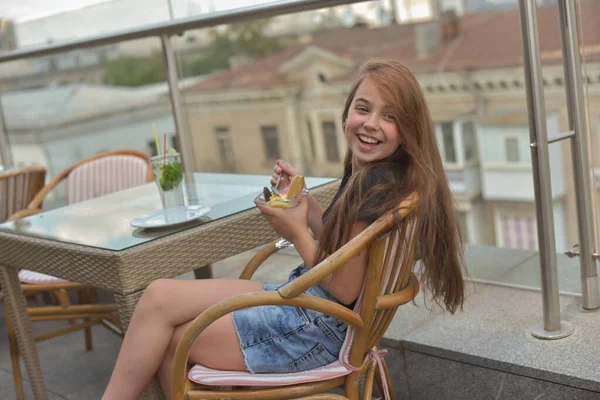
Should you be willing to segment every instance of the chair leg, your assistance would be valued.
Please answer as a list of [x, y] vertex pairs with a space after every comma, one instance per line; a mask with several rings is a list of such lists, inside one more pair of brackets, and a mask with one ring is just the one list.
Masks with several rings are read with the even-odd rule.
[[[64, 308], [68, 308], [71, 304], [71, 303], [68, 290], [67, 290], [63, 288], [59, 289], [50, 291], [57, 300], [59, 305]], [[68, 320], [69, 325], [75, 325], [77, 321], [73, 320]]]
[[364, 381], [364, 386], [363, 390], [362, 395], [363, 400], [372, 400], [373, 390], [373, 383], [375, 375], [375, 370], [376, 364], [373, 365], [372, 364], [364, 375], [365, 376]]
[[361, 374], [360, 372], [352, 372], [346, 377], [345, 384], [345, 396], [350, 400], [359, 400], [359, 381]]
[[19, 349], [15, 334], [12, 326], [12, 322], [9, 315], [8, 310], [6, 303], [4, 303], [5, 315], [6, 320], [9, 344], [10, 353], [12, 366], [13, 377], [15, 390], [17, 400], [23, 400], [24, 396], [22, 378], [20, 366], [19, 353]]
[[55, 305], [59, 305], [60, 303], [60, 301], [55, 291], [49, 291], [48, 294], [50, 298], [51, 303]]
[[[80, 304], [91, 304], [93, 301], [93, 295], [92, 290], [94, 290], [90, 288], [80, 289], [79, 294]], [[84, 328], [85, 345], [86, 351], [91, 351], [93, 347], [92, 341], [92, 337], [91, 326], [88, 326]], [[85, 322], [89, 322], [91, 320], [88, 318], [84, 318], [83, 320], [85, 324]]]

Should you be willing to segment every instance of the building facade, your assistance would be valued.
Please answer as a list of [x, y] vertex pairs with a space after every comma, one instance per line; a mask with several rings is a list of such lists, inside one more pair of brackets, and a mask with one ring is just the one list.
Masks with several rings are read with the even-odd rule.
[[[510, 9], [504, 11], [474, 14], [455, 19], [372, 29], [357, 28], [315, 38], [310, 44], [290, 49], [247, 66], [217, 74], [186, 91], [185, 95], [193, 148], [198, 170], [270, 173], [275, 159], [284, 158], [309, 175], [339, 175], [346, 148], [341, 125], [341, 114], [349, 87], [361, 62], [370, 57], [385, 57], [401, 60], [415, 72], [427, 98], [449, 182], [456, 199], [464, 233], [469, 243], [537, 250], [537, 232], [527, 108], [523, 73], [518, 10]], [[554, 5], [538, 9], [546, 97], [548, 135], [569, 130], [558, 31], [558, 13]], [[575, 201], [571, 182], [572, 162], [568, 141], [550, 145], [551, 174], [557, 251], [564, 250], [577, 242]], [[596, 72], [600, 66], [595, 50], [600, 42], [600, 33], [588, 33], [587, 76], [593, 154], [599, 153], [598, 122], [600, 114], [592, 105], [599, 102], [600, 77]], [[589, 1], [582, 3], [584, 19], [583, 25], [592, 24], [600, 18], [600, 3]], [[433, 23], [438, 24], [438, 38], [424, 44], [419, 41], [420, 29]], [[600, 165], [600, 155], [593, 158], [596, 169]]]

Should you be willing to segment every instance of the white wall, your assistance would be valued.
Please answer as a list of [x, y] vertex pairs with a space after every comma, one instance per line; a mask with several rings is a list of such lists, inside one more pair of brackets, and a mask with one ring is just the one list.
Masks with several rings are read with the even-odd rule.
[[487, 200], [499, 200], [534, 201], [534, 196], [533, 177], [531, 169], [526, 167], [504, 168], [500, 167], [496, 168], [489, 167], [484, 169], [483, 176], [483, 197]]
[[[530, 146], [529, 130], [528, 126], [499, 126], [481, 125], [479, 135], [481, 146], [480, 151], [483, 156], [481, 162], [483, 174], [482, 184], [484, 198], [490, 200], [534, 200], [532, 160]], [[551, 176], [552, 195], [555, 199], [565, 195], [565, 182], [564, 159], [562, 153], [563, 142], [557, 142], [549, 145], [549, 152]], [[506, 163], [506, 150], [505, 139], [515, 137], [518, 141], [520, 163]], [[559, 133], [559, 122], [557, 113], [548, 116], [547, 129], [549, 137]]]
[[506, 165], [505, 139], [508, 138], [516, 137], [518, 141], [518, 148], [521, 161], [518, 165], [531, 166], [531, 155], [529, 143], [529, 130], [528, 126], [500, 126], [480, 125], [480, 136], [482, 144], [483, 166], [502, 165]]
[[10, 148], [11, 150], [15, 167], [38, 166], [46, 166], [47, 168], [48, 163], [42, 144], [31, 143], [33, 144], [11, 144]]

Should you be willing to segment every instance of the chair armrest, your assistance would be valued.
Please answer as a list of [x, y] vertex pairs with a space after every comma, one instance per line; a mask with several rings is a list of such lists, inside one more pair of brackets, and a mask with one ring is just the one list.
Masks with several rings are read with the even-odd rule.
[[15, 221], [22, 218], [32, 215], [38, 214], [44, 212], [44, 210], [40, 208], [28, 208], [19, 211], [11, 215], [7, 220], [8, 221]]
[[250, 280], [260, 265], [269, 257], [275, 253], [280, 249], [276, 247], [276, 243], [280, 240], [279, 239], [269, 243], [259, 250], [246, 265], [240, 276], [240, 279]]
[[[388, 213], [380, 218], [369, 226], [359, 234], [317, 265], [313, 267], [306, 273], [277, 290], [283, 298], [293, 298], [319, 283], [328, 276], [366, 248], [374, 239], [391, 228], [396, 219], [394, 213]], [[416, 207], [419, 197], [415, 192], [400, 203], [397, 213], [400, 219], [404, 219]]]
[[399, 291], [392, 294], [378, 296], [376, 302], [375, 310], [377, 311], [385, 309], [393, 308], [407, 303], [413, 300], [419, 291], [419, 283], [414, 273], [411, 273], [409, 284], [403, 289]]
[[338, 303], [313, 296], [302, 294], [292, 299], [284, 299], [275, 291], [264, 292], [260, 291], [233, 296], [210, 307], [192, 321], [184, 333], [177, 345], [173, 362], [172, 389], [172, 398], [183, 398], [185, 383], [187, 379], [186, 370], [189, 350], [196, 338], [211, 324], [222, 317], [234, 311], [257, 306], [272, 305], [293, 306], [307, 308], [325, 313], [343, 320], [358, 329], [364, 329], [364, 324], [359, 314]]
[[358, 254], [364, 249], [380, 234], [387, 230], [393, 220], [392, 215], [382, 218], [373, 223], [347, 243], [324, 260], [317, 265], [313, 267], [306, 273], [277, 290], [283, 298], [293, 298], [304, 292], [309, 288], [318, 284], [324, 279], [336, 270], [344, 265], [352, 258]]

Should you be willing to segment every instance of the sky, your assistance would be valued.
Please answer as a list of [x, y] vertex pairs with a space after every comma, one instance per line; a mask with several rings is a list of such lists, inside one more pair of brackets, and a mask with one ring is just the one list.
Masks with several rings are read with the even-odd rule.
[[[9, 18], [20, 22], [33, 19], [65, 11], [81, 8], [95, 4], [107, 2], [113, 0], [54, 0], [50, 1], [46, 0], [0, 0], [3, 4], [0, 18]], [[249, 5], [262, 4], [267, 3], [272, 1], [258, 0], [188, 0], [187, 3], [195, 3], [204, 12], [208, 11], [211, 6], [216, 10], [230, 9]], [[168, 0], [164, 0], [166, 5]], [[131, 1], [129, 0], [119, 0], [122, 1]]]
[[[218, 11], [246, 6], [276, 2], [265, 0], [51, 0], [0, 0], [1, 5], [0, 18], [10, 18], [16, 21], [16, 34], [18, 48], [29, 46], [74, 39], [109, 33], [144, 25], [163, 22], [173, 18], [189, 17], [214, 10]], [[352, 5], [354, 12], [366, 16], [369, 12], [373, 15], [377, 1], [368, 1]]]

